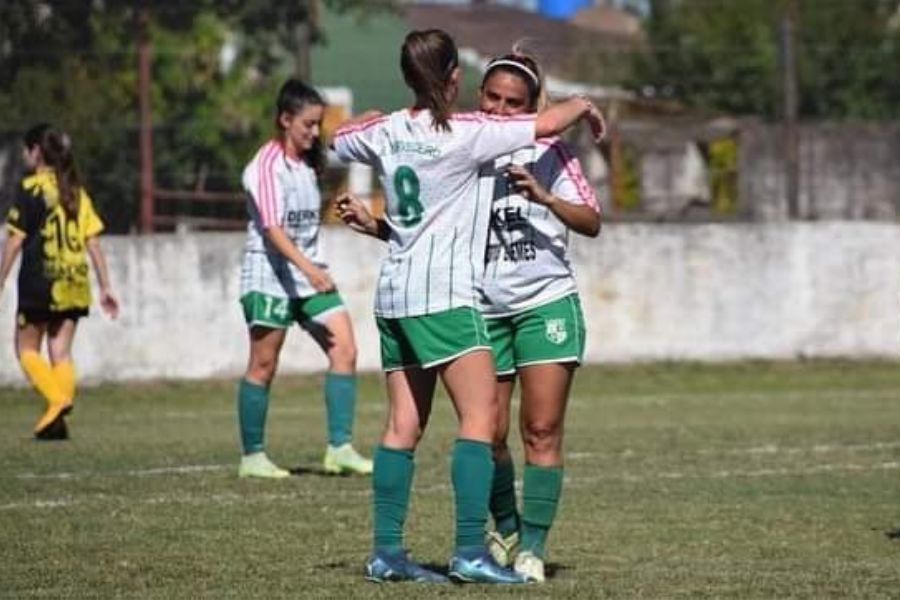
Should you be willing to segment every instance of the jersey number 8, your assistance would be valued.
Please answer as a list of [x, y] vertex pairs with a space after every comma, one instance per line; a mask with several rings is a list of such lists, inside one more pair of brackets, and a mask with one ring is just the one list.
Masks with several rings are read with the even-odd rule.
[[424, 209], [419, 199], [420, 191], [420, 181], [414, 170], [407, 166], [399, 166], [395, 172], [393, 179], [394, 186], [399, 203], [399, 220], [402, 225], [408, 227], [415, 226], [421, 221]]

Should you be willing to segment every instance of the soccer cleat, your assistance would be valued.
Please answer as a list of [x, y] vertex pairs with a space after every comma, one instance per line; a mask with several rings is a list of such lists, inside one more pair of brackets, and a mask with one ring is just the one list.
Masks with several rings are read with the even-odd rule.
[[448, 574], [451, 580], [461, 583], [521, 584], [528, 583], [527, 579], [522, 575], [509, 568], [501, 567], [493, 558], [486, 548], [482, 553], [472, 559], [468, 559], [459, 555], [454, 555], [450, 561]]
[[35, 438], [40, 441], [59, 441], [68, 439], [68, 432], [66, 423], [64, 417], [61, 415], [41, 430], [35, 433]]
[[488, 550], [498, 565], [505, 567], [512, 566], [519, 549], [519, 534], [515, 531], [507, 536], [503, 536], [499, 531], [489, 531], [487, 535], [486, 543]]
[[242, 457], [238, 473], [241, 478], [249, 477], [277, 479], [285, 478], [290, 476], [290, 472], [277, 466], [266, 456], [264, 452], [257, 452]]
[[408, 551], [403, 550], [396, 553], [391, 553], [384, 551], [376, 551], [367, 562], [365, 568], [365, 578], [370, 581], [379, 583], [408, 581], [422, 583], [449, 583], [448, 579], [439, 573], [427, 569], [410, 559]]
[[323, 462], [323, 468], [326, 474], [346, 474], [350, 473], [354, 474], [367, 475], [371, 474], [373, 470], [373, 464], [372, 460], [365, 458], [358, 453], [349, 442], [337, 447], [328, 445]]
[[[50, 430], [59, 429], [58, 421], [61, 421], [73, 408], [71, 402], [63, 404], [50, 404], [35, 426], [34, 431], [34, 436], [38, 439], [44, 440], [51, 439], [65, 439], [65, 437], [47, 437], [53, 435]], [[63, 429], [66, 424], [63, 423]]]
[[526, 550], [518, 554], [515, 560], [514, 569], [515, 571], [530, 581], [541, 583], [545, 582], [545, 576], [544, 563], [543, 559], [531, 552]]

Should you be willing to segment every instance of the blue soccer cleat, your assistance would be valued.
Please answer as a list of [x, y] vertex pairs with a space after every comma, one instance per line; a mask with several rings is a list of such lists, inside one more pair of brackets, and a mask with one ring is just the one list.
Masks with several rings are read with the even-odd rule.
[[376, 551], [367, 562], [365, 568], [365, 579], [378, 583], [391, 582], [401, 582], [406, 581], [422, 583], [433, 583], [437, 584], [449, 582], [448, 578], [438, 573], [427, 569], [410, 559], [408, 551], [400, 551], [396, 553], [391, 553], [384, 551]]
[[467, 558], [457, 554], [452, 557], [449, 564], [449, 576], [453, 581], [461, 583], [524, 584], [530, 581], [526, 576], [518, 573], [511, 569], [502, 567], [496, 562], [489, 552], [485, 549], [473, 558]]

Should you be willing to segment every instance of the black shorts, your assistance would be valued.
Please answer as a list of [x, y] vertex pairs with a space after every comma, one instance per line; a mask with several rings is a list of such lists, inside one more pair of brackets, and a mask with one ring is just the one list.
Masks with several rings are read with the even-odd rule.
[[17, 323], [20, 327], [26, 324], [40, 324], [60, 322], [66, 320], [71, 320], [76, 321], [81, 318], [87, 316], [90, 311], [86, 308], [78, 308], [59, 311], [54, 311], [43, 308], [20, 308], [17, 311]]

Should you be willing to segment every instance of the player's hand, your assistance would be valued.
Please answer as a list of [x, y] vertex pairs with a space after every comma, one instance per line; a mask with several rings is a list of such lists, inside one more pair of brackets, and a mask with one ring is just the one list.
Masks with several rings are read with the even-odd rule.
[[607, 130], [607, 126], [602, 113], [592, 102], [588, 100], [589, 107], [589, 111], [585, 117], [591, 130], [595, 144], [598, 144], [605, 138]]
[[364, 203], [359, 199], [348, 193], [344, 193], [339, 195], [336, 201], [336, 206], [337, 214], [346, 225], [356, 232], [372, 235], [376, 235], [378, 229], [376, 220]]
[[330, 292], [335, 290], [335, 285], [329, 274], [324, 270], [315, 266], [310, 266], [304, 273], [310, 283], [317, 292], [322, 293]]
[[102, 309], [110, 318], [115, 319], [118, 317], [120, 307], [118, 299], [115, 296], [110, 289], [101, 290], [99, 302]]
[[510, 181], [515, 192], [523, 196], [530, 201], [546, 206], [552, 204], [554, 197], [536, 179], [527, 169], [519, 165], [509, 165], [506, 169], [506, 174]]

